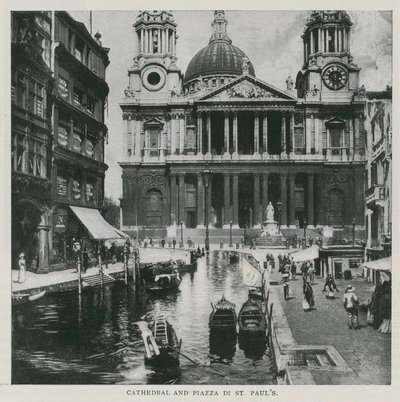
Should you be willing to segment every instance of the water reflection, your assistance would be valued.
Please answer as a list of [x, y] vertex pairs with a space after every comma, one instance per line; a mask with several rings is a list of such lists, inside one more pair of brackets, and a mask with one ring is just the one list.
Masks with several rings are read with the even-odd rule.
[[[211, 254], [209, 258], [200, 259], [197, 271], [183, 274], [183, 280], [179, 292], [150, 298], [143, 290], [136, 288], [130, 281], [126, 287], [122, 281], [107, 286], [103, 289], [84, 288], [80, 299], [76, 291], [47, 295], [35, 303], [12, 307], [12, 383], [82, 384], [86, 383], [161, 384], [226, 384], [245, 384], [250, 383], [271, 384], [275, 381], [268, 350], [260, 348], [249, 351], [240, 340], [238, 349], [236, 336], [226, 337], [209, 333], [208, 321], [211, 309], [210, 302], [220, 301], [222, 294], [236, 305], [236, 311], [247, 299], [247, 290], [243, 285], [237, 264], [230, 265], [227, 259]], [[182, 339], [182, 352], [198, 363], [196, 365], [181, 356], [179, 368], [159, 370], [145, 365], [142, 341], [134, 322], [146, 314], [149, 320], [157, 316], [164, 316], [173, 326], [179, 339]], [[257, 361], [257, 371], [253, 368]]]

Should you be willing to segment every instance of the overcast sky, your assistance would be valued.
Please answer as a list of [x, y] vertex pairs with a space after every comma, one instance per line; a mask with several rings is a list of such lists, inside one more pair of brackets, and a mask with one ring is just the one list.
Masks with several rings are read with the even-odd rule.
[[[284, 90], [286, 78], [291, 75], [294, 81], [303, 61], [303, 46], [301, 36], [310, 11], [225, 11], [228, 22], [228, 32], [234, 44], [244, 51], [252, 62], [255, 69], [256, 77]], [[109, 132], [109, 142], [106, 148], [106, 162], [109, 166], [106, 176], [106, 195], [116, 200], [121, 196], [121, 170], [117, 163], [122, 154], [122, 114], [119, 105], [123, 97], [123, 90], [127, 87], [128, 81], [127, 72], [137, 51], [135, 47], [135, 34], [132, 25], [136, 19], [137, 11], [93, 11], [93, 35], [98, 29], [102, 36], [103, 46], [110, 47], [110, 64], [107, 70], [107, 79], [110, 89], [106, 122]], [[392, 83], [392, 19], [391, 12], [368, 11], [354, 11], [349, 13], [353, 24], [351, 38], [351, 50], [355, 63], [362, 69], [360, 73], [360, 84], [364, 84], [368, 90], [381, 90]], [[173, 11], [177, 27], [178, 42], [177, 47], [178, 65], [183, 73], [191, 59], [200, 49], [207, 45], [211, 32], [211, 24], [213, 17], [213, 11]], [[89, 12], [70, 11], [71, 15], [78, 20], [85, 23], [89, 30]]]

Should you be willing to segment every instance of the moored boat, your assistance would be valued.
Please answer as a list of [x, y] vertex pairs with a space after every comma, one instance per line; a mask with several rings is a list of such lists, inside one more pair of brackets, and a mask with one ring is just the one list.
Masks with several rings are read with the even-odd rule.
[[180, 363], [179, 358], [182, 341], [178, 339], [174, 329], [170, 323], [165, 318], [157, 318], [151, 323], [150, 327], [160, 352], [158, 355], [149, 342], [148, 344], [149, 348], [146, 348], [145, 355], [145, 362], [150, 365], [160, 367], [178, 367]]
[[43, 291], [36, 293], [33, 294], [29, 293], [23, 293], [13, 292], [12, 295], [12, 305], [18, 305], [30, 302], [39, 299], [45, 295], [46, 291], [44, 289]]
[[258, 302], [249, 298], [249, 300], [244, 303], [238, 315], [239, 331], [257, 332], [261, 332], [265, 333], [267, 325], [264, 313], [262, 307], [261, 303]]
[[227, 300], [222, 295], [222, 299], [215, 304], [211, 303], [213, 309], [210, 315], [209, 321], [209, 325], [210, 329], [219, 330], [236, 331], [237, 321], [237, 316], [235, 310], [235, 305]]
[[157, 274], [150, 280], [145, 280], [146, 290], [153, 293], [169, 291], [173, 291], [178, 289], [182, 280], [181, 276], [180, 276], [179, 272], [175, 271], [169, 274], [165, 273]]

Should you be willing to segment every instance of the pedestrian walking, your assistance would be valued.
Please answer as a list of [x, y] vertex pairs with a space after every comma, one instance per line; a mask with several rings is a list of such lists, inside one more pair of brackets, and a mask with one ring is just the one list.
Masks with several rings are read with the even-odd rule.
[[287, 259], [286, 262], [283, 268], [282, 278], [284, 281], [288, 281], [290, 276], [291, 265], [289, 261]]
[[344, 307], [347, 313], [348, 318], [347, 323], [349, 329], [358, 329], [358, 309], [359, 303], [356, 293], [355, 295], [355, 290], [352, 285], [347, 285], [343, 300]]
[[87, 249], [85, 248], [83, 252], [82, 265], [82, 269], [83, 273], [86, 273], [87, 269], [88, 269], [90, 260]]
[[19, 255], [19, 259], [18, 263], [19, 267], [18, 282], [20, 283], [24, 283], [26, 279], [26, 264], [25, 255], [22, 251]]
[[308, 267], [307, 274], [310, 280], [311, 285], [313, 285], [316, 283], [314, 282], [315, 276], [315, 270], [313, 264], [310, 262], [308, 262]]
[[334, 292], [335, 289], [337, 293], [339, 291], [333, 278], [332, 274], [328, 274], [324, 287], [322, 291], [325, 292], [327, 288], [328, 290], [328, 294], [324, 296], [328, 299], [335, 299]]
[[174, 250], [176, 246], [176, 240], [174, 237], [172, 241], [173, 247]]
[[290, 270], [291, 270], [292, 281], [293, 280], [295, 280], [296, 273], [297, 271], [297, 267], [295, 262], [293, 261], [292, 261]]
[[313, 290], [309, 281], [308, 280], [305, 284], [304, 289], [303, 308], [303, 309], [305, 312], [309, 312], [314, 306], [315, 304], [313, 294]]
[[162, 238], [161, 243], [162, 248], [166, 247], [165, 246], [165, 240], [166, 239]]
[[116, 263], [116, 247], [115, 243], [112, 243], [110, 248], [109, 249], [109, 254], [111, 259], [111, 263], [114, 264]]
[[284, 299], [285, 301], [289, 300], [289, 285], [288, 281], [284, 281], [283, 285]]

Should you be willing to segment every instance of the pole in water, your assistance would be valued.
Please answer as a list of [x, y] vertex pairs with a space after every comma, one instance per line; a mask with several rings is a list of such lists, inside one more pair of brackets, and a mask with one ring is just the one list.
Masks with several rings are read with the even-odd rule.
[[98, 247], [98, 255], [99, 269], [101, 280], [101, 285], [103, 288], [104, 284], [104, 281], [103, 270], [101, 256], [101, 243], [99, 240]]
[[81, 260], [79, 255], [77, 258], [77, 262], [78, 280], [78, 294], [81, 295], [82, 289], [82, 284], [81, 267]]
[[128, 282], [128, 267], [127, 254], [125, 251], [124, 256], [124, 269], [125, 281], [126, 286]]

